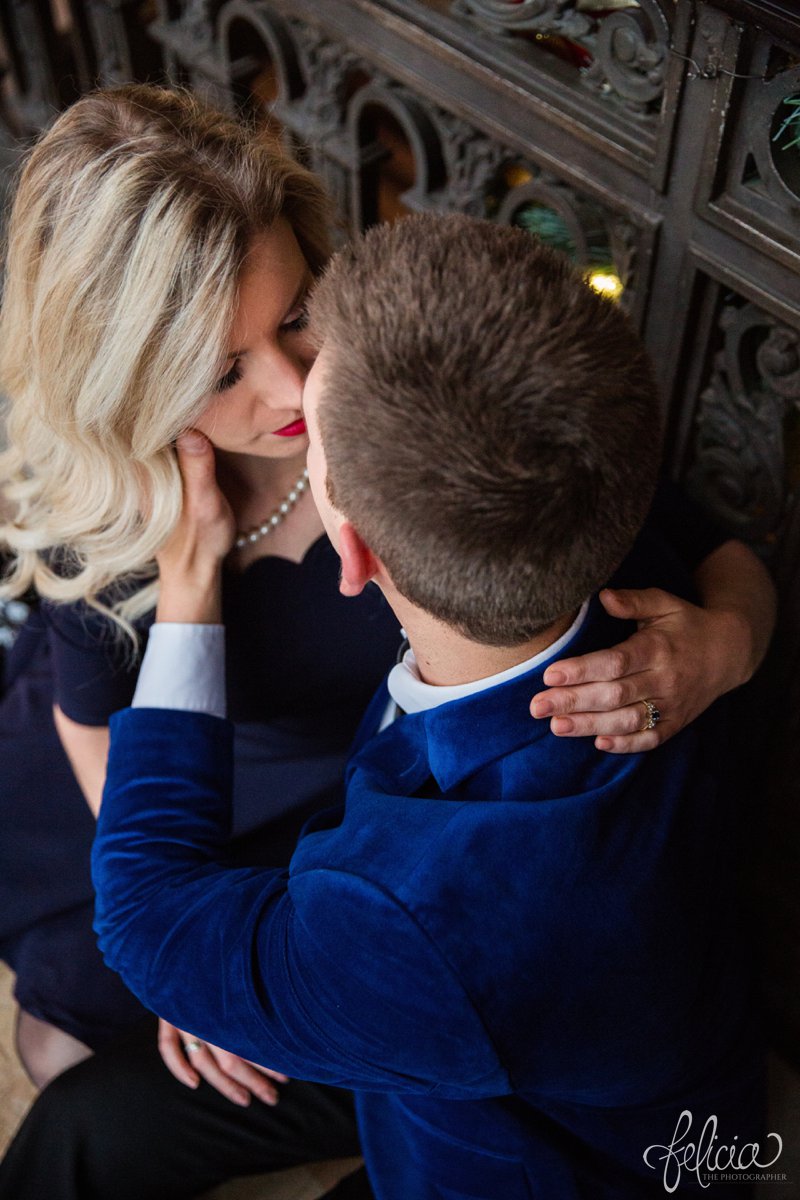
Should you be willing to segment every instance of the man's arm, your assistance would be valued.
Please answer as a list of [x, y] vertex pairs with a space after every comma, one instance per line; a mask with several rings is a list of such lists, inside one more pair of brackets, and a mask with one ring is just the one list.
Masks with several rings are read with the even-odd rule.
[[[232, 727], [218, 715], [141, 707], [118, 713], [112, 720], [107, 781], [93, 853], [97, 932], [106, 959], [144, 1003], [180, 1028], [250, 1059], [307, 1079], [376, 1089], [424, 1091], [436, 1085], [460, 1096], [497, 1094], [508, 1086], [478, 1018], [452, 970], [402, 907], [378, 885], [350, 871], [336, 871], [324, 858], [325, 836], [316, 834], [314, 868], [289, 876], [285, 871], [224, 866], [224, 849], [229, 833], [233, 754]], [[176, 534], [160, 559], [162, 586], [156, 627], [170, 643], [186, 634], [199, 647], [211, 639], [217, 651], [193, 661], [220, 683], [224, 665], [217, 630], [219, 561], [230, 543], [231, 523], [222, 498], [215, 499], [213, 455], [204, 438], [192, 456], [179, 451], [185, 487], [184, 512]], [[152, 702], [150, 667], [162, 636], [157, 631], [150, 639], [135, 700]], [[166, 673], [176, 694], [181, 690], [180, 672], [191, 685], [191, 654]]]
[[325, 860], [326, 834], [316, 834], [313, 867], [294, 874], [257, 867], [231, 869], [224, 865], [224, 844], [228, 835], [232, 773], [232, 726], [217, 717], [167, 710], [131, 709], [112, 717], [108, 776], [93, 854], [98, 939], [107, 962], [146, 1005], [192, 1034], [293, 1076], [344, 1086], [417, 1092], [436, 1087], [456, 1096], [492, 1095], [509, 1087], [479, 1019], [451, 968], [401, 905], [379, 885], [351, 870], [339, 871]]

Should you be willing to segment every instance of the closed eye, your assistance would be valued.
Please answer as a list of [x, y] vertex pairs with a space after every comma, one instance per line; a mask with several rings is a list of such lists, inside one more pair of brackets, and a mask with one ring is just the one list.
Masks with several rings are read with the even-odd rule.
[[308, 320], [308, 315], [307, 298], [304, 298], [302, 302], [289, 316], [280, 327], [282, 332], [288, 332], [292, 333], [302, 331], [307, 326]]
[[236, 359], [229, 371], [218, 380], [215, 386], [215, 391], [219, 393], [228, 390], [241, 380], [242, 376], [242, 368], [240, 359]]

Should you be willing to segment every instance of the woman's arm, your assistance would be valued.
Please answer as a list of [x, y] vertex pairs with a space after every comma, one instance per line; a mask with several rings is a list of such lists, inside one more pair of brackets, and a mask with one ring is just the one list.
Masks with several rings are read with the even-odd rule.
[[93, 814], [97, 817], [100, 807], [105, 779], [109, 744], [109, 726], [91, 726], [80, 724], [65, 715], [57, 703], [53, 709], [54, 721], [56, 729], [76, 779]]
[[[268, 1077], [285, 1082], [285, 1077], [257, 1066], [210, 1044], [205, 1044], [198, 1053], [192, 1055], [191, 1066], [183, 1048], [187, 1038], [174, 1026], [159, 1019], [159, 1049], [166, 1066], [179, 1081], [192, 1088], [197, 1086], [201, 1076], [231, 1101], [240, 1105], [248, 1105], [252, 1096], [269, 1105], [277, 1103], [278, 1093]], [[53, 709], [55, 726], [77, 781], [95, 817], [99, 815], [106, 776], [110, 736], [108, 726], [92, 726], [70, 719], [56, 703]], [[170, 597], [166, 596], [161, 619], [169, 620]], [[197, 595], [204, 594], [204, 589], [198, 586]]]
[[[624, 642], [608, 650], [552, 664], [543, 677], [549, 688], [533, 697], [530, 710], [535, 718], [551, 717], [551, 730], [559, 736], [593, 736], [599, 749], [623, 754], [651, 749], [667, 740], [705, 710], [717, 697], [749, 680], [765, 656], [775, 623], [776, 595], [770, 576], [758, 557], [741, 542], [729, 540], [712, 551], [697, 567], [694, 576], [702, 607], [679, 599], [659, 589], [601, 592], [601, 601], [611, 616], [638, 621], [638, 632]], [[654, 702], [662, 716], [654, 730], [643, 730], [646, 714], [642, 700]]]
[[[268, 1105], [277, 1104], [278, 1092], [266, 1075], [284, 1082], [284, 1077], [257, 1067], [214, 1046], [205, 1045], [199, 1053], [192, 1056], [191, 1066], [183, 1049], [186, 1038], [172, 1024], [159, 1020], [159, 1049], [166, 1066], [179, 1081], [193, 1088], [198, 1086], [200, 1075], [231, 1101], [240, 1105], [249, 1105], [252, 1095]], [[99, 814], [106, 773], [110, 738], [108, 726], [90, 726], [78, 723], [65, 715], [57, 704], [53, 708], [55, 726], [77, 781], [95, 817]]]
[[[221, 609], [220, 592], [220, 555], [213, 563], [213, 587], [208, 585], [209, 561], [205, 554], [173, 537], [161, 556], [173, 569], [166, 575], [168, 580], [177, 575], [184, 585], [176, 598], [167, 582], [159, 601], [159, 621], [183, 620], [204, 621], [218, 620]], [[94, 815], [99, 813], [105, 780], [109, 745], [109, 726], [81, 723], [66, 715], [57, 701], [53, 709], [56, 728], [79, 785]], [[67, 692], [64, 681], [74, 675], [84, 682], [74, 662], [84, 663], [87, 652], [88, 625], [83, 613], [80, 622], [83, 640], [78, 640], [72, 631], [59, 630], [56, 673], [60, 686], [72, 702], [75, 690], [85, 698], [88, 689], [79, 686]], [[189, 473], [198, 466], [205, 467], [206, 438], [196, 435], [182, 439], [185, 472]], [[114, 672], [101, 653], [100, 662], [106, 693], [105, 704], [115, 695], [113, 684]], [[209, 495], [202, 493], [196, 502], [201, 507], [209, 503], [222, 505], [228, 513], [227, 529], [233, 523], [221, 493], [216, 489]], [[111, 709], [125, 707], [130, 697], [125, 688], [133, 683], [127, 678], [118, 689], [117, 702]], [[91, 649], [105, 648], [103, 636], [99, 634]], [[63, 611], [55, 610], [53, 620], [63, 620]], [[194, 447], [199, 444], [200, 458]]]
[[721, 621], [727, 621], [729, 634], [727, 644], [738, 649], [739, 655], [729, 663], [729, 673], [733, 681], [726, 690], [746, 682], [751, 678], [764, 659], [774, 630], [777, 612], [777, 596], [771, 577], [761, 560], [743, 543], [732, 540], [725, 543], [707, 557], [696, 570], [694, 577], [705, 611], [717, 614]]

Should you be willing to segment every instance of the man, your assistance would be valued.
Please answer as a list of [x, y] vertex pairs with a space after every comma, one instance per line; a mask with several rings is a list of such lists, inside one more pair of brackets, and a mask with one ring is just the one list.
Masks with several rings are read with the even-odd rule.
[[[219, 494], [208, 486], [208, 456], [183, 452], [187, 504], [181, 528], [161, 558], [160, 634], [147, 655], [170, 654], [171, 623], [199, 625], [212, 685], [203, 713], [135, 707], [116, 718], [95, 854], [98, 932], [107, 960], [148, 1006], [190, 1033], [295, 1077], [355, 1089], [360, 1133], [373, 1188], [381, 1200], [635, 1197], [661, 1193], [660, 1153], [687, 1109], [700, 1125], [714, 1113], [727, 1140], [752, 1140], [759, 1068], [751, 1046], [727, 872], [730, 804], [721, 761], [723, 715], [718, 709], [651, 755], [614, 758], [530, 721], [527, 704], [549, 660], [608, 646], [618, 637], [594, 596], [628, 553], [649, 504], [658, 460], [654, 389], [645, 355], [622, 313], [592, 293], [566, 264], [521, 232], [459, 218], [416, 217], [370, 233], [338, 258], [315, 295], [310, 316], [323, 348], [305, 389], [310, 481], [323, 519], [342, 560], [342, 592], [351, 595], [376, 582], [406, 628], [411, 646], [366, 716], [348, 771], [346, 806], [310, 823], [287, 872], [225, 867], [231, 736], [212, 682], [220, 651], [217, 570], [230, 542], [230, 523]], [[614, 582], [684, 584], [666, 546], [642, 543]], [[137, 702], [148, 700], [146, 662]]]

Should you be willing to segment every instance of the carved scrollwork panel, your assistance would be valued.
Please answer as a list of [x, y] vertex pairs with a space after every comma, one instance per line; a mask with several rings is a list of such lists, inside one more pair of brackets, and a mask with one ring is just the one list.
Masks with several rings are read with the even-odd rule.
[[55, 64], [52, 57], [50, 40], [40, 9], [30, 0], [9, 0], [1, 17], [4, 36], [11, 61], [12, 85], [8, 105], [15, 135], [31, 133], [45, 125], [59, 106], [58, 83]]
[[800, 406], [800, 332], [781, 325], [775, 325], [766, 340], [757, 351], [756, 362], [763, 381], [771, 390], [796, 407]]
[[594, 62], [583, 74], [585, 84], [602, 92], [608, 91], [618, 96], [630, 107], [643, 112], [663, 95], [670, 40], [670, 29], [664, 10], [655, 0], [640, 0], [640, 6], [611, 13], [600, 22], [594, 41]]
[[226, 107], [226, 77], [215, 26], [223, 0], [157, 0], [159, 16], [152, 26], [152, 35], [162, 45], [170, 80], [176, 84], [190, 83], [212, 103]]
[[114, 9], [102, 0], [86, 0], [86, 13], [95, 50], [98, 78], [104, 86], [125, 82], [134, 77], [133, 65], [122, 12], [118, 9]]
[[342, 161], [330, 153], [319, 150], [310, 152], [309, 167], [321, 178], [332, 201], [335, 212], [340, 216], [340, 222], [332, 231], [334, 243], [341, 244], [345, 239], [345, 233], [349, 218], [353, 208], [352, 172]]
[[664, 91], [671, 36], [672, 5], [664, 0], [639, 0], [626, 6], [580, 4], [572, 0], [453, 0], [452, 9], [454, 14], [496, 35], [521, 37], [529, 44], [531, 55], [550, 52], [579, 70], [581, 83], [603, 96], [616, 98], [627, 109], [642, 114], [654, 111], [660, 104]]
[[[376, 72], [369, 83], [359, 89], [349, 102], [347, 112], [347, 134], [351, 149], [351, 161], [357, 177], [354, 181], [353, 198], [357, 207], [353, 214], [355, 227], [363, 227], [379, 219], [440, 206], [437, 197], [445, 185], [446, 171], [444, 152], [439, 132], [432, 113], [414, 92]], [[388, 208], [381, 201], [381, 195], [388, 200]]]
[[254, 113], [280, 130], [283, 109], [302, 93], [305, 87], [296, 46], [285, 22], [266, 5], [245, 0], [229, 0], [220, 10], [217, 22], [217, 38], [228, 98], [226, 108]]
[[439, 196], [441, 207], [449, 211], [457, 211], [479, 217], [486, 215], [488, 189], [504, 161], [510, 157], [510, 152], [504, 147], [478, 131], [466, 121], [440, 108], [435, 108], [434, 115], [445, 157], [447, 181]]
[[177, 25], [185, 48], [186, 56], [190, 60], [203, 55], [214, 52], [215, 32], [215, 23], [221, 7], [221, 0], [182, 0], [182, 9]]
[[297, 52], [303, 87], [287, 102], [279, 98], [274, 111], [286, 130], [286, 145], [323, 180], [342, 225], [333, 233], [340, 241], [344, 227], [359, 228], [354, 215], [357, 209], [358, 164], [366, 159], [351, 143], [347, 130], [347, 107], [350, 99], [369, 79], [368, 69], [358, 55], [317, 27], [290, 17], [286, 24]]
[[579, 38], [590, 33], [593, 26], [591, 18], [577, 11], [576, 0], [499, 0], [456, 0], [453, 6], [455, 12], [471, 16], [478, 24], [496, 32], [516, 32], [531, 31], [549, 34], [555, 33], [570, 38]]
[[302, 96], [287, 114], [287, 118], [310, 145], [317, 144], [344, 123], [346, 106], [349, 98], [351, 76], [363, 65], [359, 57], [318, 28], [297, 20], [288, 22], [299, 53], [306, 85]]
[[[688, 473], [688, 484], [710, 510], [736, 535], [768, 549], [775, 541], [790, 499], [790, 481], [800, 465], [791, 461], [796, 450], [792, 434], [800, 417], [800, 331], [781, 324], [751, 304], [739, 305], [730, 300], [723, 309], [718, 325], [723, 334], [723, 346], [713, 357], [711, 377], [700, 396], [693, 441], [693, 460]], [[791, 437], [792, 454], [787, 456], [787, 435]]]

